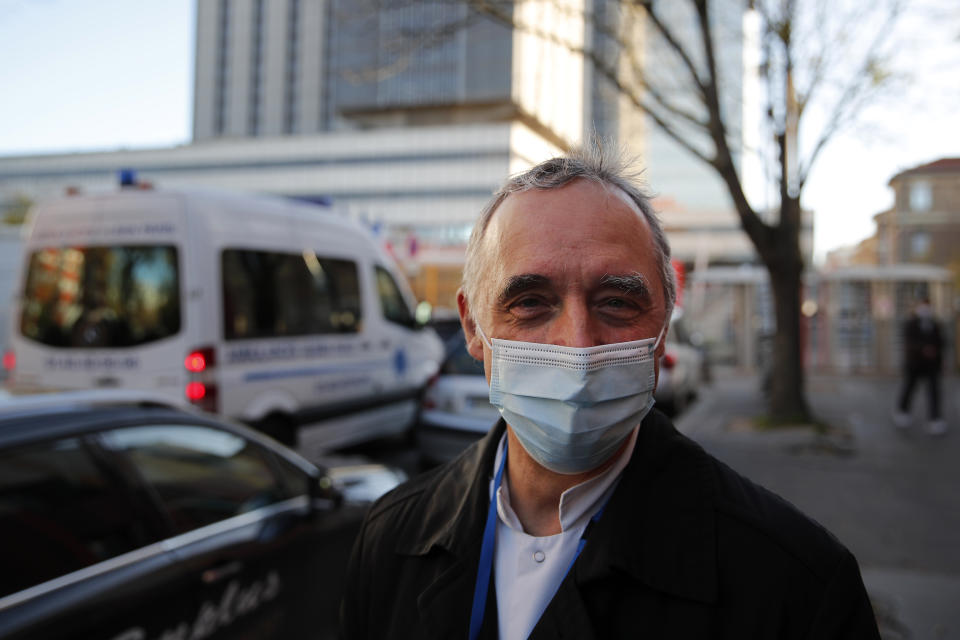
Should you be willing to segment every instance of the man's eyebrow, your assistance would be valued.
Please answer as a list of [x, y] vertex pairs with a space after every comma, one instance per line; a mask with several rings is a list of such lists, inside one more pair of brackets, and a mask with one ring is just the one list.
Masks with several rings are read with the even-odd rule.
[[497, 296], [498, 303], [502, 304], [521, 293], [537, 288], [541, 288], [550, 285], [550, 279], [545, 276], [536, 274], [522, 274], [510, 277], [505, 285], [500, 291]]
[[652, 299], [651, 290], [646, 277], [639, 273], [634, 273], [625, 275], [616, 275], [608, 274], [603, 276], [600, 281], [601, 286], [614, 288], [624, 293], [639, 296], [646, 299]]

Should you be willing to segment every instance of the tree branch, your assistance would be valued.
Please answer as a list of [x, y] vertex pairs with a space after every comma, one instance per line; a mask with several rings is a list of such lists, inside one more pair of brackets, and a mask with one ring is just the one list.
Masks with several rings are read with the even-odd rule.
[[866, 105], [869, 99], [883, 88], [888, 79], [879, 67], [879, 52], [892, 31], [892, 26], [898, 17], [901, 10], [899, 2], [895, 2], [885, 19], [882, 28], [878, 30], [863, 56], [863, 63], [857, 70], [849, 81], [831, 110], [831, 117], [820, 133], [809, 156], [799, 169], [799, 180], [801, 185], [805, 184], [811, 169], [820, 153], [834, 135], [852, 121]]
[[658, 33], [682, 62], [684, 67], [702, 96], [706, 95], [707, 88], [700, 76], [699, 71], [687, 52], [680, 43], [668, 26], [661, 20], [659, 15], [655, 12], [653, 0], [634, 0], [637, 5], [643, 7], [648, 18]]

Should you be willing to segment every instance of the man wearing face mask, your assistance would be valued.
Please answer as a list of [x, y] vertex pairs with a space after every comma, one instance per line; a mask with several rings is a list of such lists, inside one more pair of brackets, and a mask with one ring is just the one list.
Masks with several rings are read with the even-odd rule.
[[664, 415], [652, 408], [662, 347], [676, 293], [669, 247], [647, 197], [631, 181], [619, 161], [594, 148], [551, 160], [507, 181], [484, 210], [470, 238], [458, 304], [469, 352], [483, 362], [492, 401], [503, 417], [486, 436], [457, 459], [394, 490], [371, 508], [354, 549], [341, 611], [345, 638], [738, 638], [880, 638], [854, 556], [828, 533], [782, 500], [735, 473], [676, 431]]

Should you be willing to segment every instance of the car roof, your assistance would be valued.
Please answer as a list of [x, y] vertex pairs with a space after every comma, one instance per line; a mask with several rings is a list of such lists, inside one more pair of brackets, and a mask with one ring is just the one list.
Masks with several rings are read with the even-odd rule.
[[140, 400], [116, 398], [109, 400], [105, 397], [95, 398], [86, 398], [73, 394], [40, 394], [29, 397], [16, 397], [0, 401], [0, 447], [8, 447], [32, 442], [82, 434], [117, 426], [155, 420], [222, 425], [203, 416], [179, 409], [169, 404], [163, 404], [147, 399]]
[[21, 395], [7, 394], [0, 396], [0, 419], [16, 414], [27, 413], [38, 414], [72, 409], [82, 409], [100, 406], [114, 406], [118, 405], [143, 406], [151, 405], [172, 407], [177, 406], [169, 397], [144, 391], [116, 389], [93, 389], [85, 390], [46, 393], [42, 392]]
[[215, 427], [258, 442], [308, 470], [316, 467], [295, 453], [275, 444], [267, 437], [245, 426], [189, 408], [177, 405], [168, 398], [154, 394], [125, 390], [88, 390], [80, 391], [36, 394], [0, 397], [0, 449], [54, 439], [81, 435], [107, 429], [149, 423], [191, 424]]

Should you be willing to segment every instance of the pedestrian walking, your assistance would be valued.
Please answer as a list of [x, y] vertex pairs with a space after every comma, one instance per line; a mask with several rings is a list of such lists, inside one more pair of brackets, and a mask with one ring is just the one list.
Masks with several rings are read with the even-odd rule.
[[928, 298], [922, 299], [904, 325], [903, 333], [904, 341], [904, 371], [905, 375], [897, 410], [894, 415], [894, 422], [898, 428], [908, 428], [912, 421], [910, 412], [913, 393], [919, 381], [927, 385], [929, 418], [926, 429], [930, 435], [942, 435], [947, 431], [946, 422], [942, 417], [940, 403], [940, 374], [942, 366], [943, 337], [941, 328], [934, 315]]

